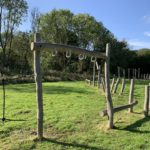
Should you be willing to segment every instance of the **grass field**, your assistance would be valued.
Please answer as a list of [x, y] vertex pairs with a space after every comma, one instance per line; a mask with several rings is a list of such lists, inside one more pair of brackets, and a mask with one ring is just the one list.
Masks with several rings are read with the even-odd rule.
[[[119, 149], [127, 150], [150, 149], [150, 117], [144, 118], [143, 112], [144, 96], [144, 85], [149, 83], [145, 81], [136, 81], [134, 98], [139, 102], [134, 109], [134, 113], [129, 114], [127, 110], [122, 111], [115, 114], [115, 125], [117, 128], [113, 130], [107, 130], [106, 126], [107, 124], [107, 117], [99, 117], [99, 111], [106, 107], [104, 94], [101, 90], [99, 96], [97, 93], [97, 88], [90, 87], [83, 82], [57, 82], [45, 83], [43, 84], [44, 98], [44, 132], [45, 140], [41, 142], [34, 140], [36, 136], [36, 111], [35, 88], [35, 84], [17, 84], [15, 85], [11, 84], [6, 86], [6, 118], [11, 120], [4, 123], [0, 122], [0, 150], [5, 150], [9, 149], [16, 150], [27, 150], [31, 149], [44, 150], [85, 150], [83, 149], [98, 150], [105, 149], [112, 150], [121, 150]], [[123, 96], [118, 96], [118, 94], [113, 95], [113, 99], [114, 105], [128, 104], [129, 83], [128, 82]], [[0, 116], [2, 116], [2, 87], [1, 86], [0, 95]]]

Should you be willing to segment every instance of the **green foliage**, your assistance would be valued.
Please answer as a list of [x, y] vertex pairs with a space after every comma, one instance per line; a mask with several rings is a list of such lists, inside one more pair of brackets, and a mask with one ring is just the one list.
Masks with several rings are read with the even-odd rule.
[[[32, 33], [39, 31], [42, 36], [43, 41], [51, 43], [57, 43], [71, 45], [83, 48], [90, 50], [105, 52], [106, 47], [106, 43], [111, 43], [111, 49], [110, 70], [112, 74], [117, 74], [117, 68], [118, 66], [125, 69], [130, 68], [142, 68], [141, 71], [143, 73], [150, 73], [149, 66], [149, 50], [145, 49], [136, 52], [130, 51], [128, 45], [126, 41], [121, 41], [117, 40], [111, 32], [105, 27], [104, 27], [103, 23], [98, 21], [93, 17], [88, 14], [74, 14], [69, 10], [62, 10], [64, 9], [57, 10], [55, 9], [48, 13], [40, 14], [38, 9], [34, 8], [31, 13], [32, 29]], [[32, 56], [30, 49], [30, 44], [33, 39], [33, 34], [24, 32], [13, 33], [15, 28], [21, 23], [26, 14], [27, 8], [27, 4], [25, 0], [20, 0], [16, 6], [12, 7], [16, 1], [2, 1], [5, 6], [1, 5], [1, 10], [6, 11], [7, 16], [10, 11], [10, 16], [3, 18], [1, 24], [3, 24], [6, 22], [15, 23], [9, 26], [8, 30], [4, 30], [4, 26], [1, 25], [1, 30], [0, 39], [1, 45], [0, 58], [0, 70], [4, 70], [6, 66], [6, 72], [13, 72], [25, 74], [27, 73], [31, 73], [33, 69], [32, 66], [33, 61]], [[58, 52], [56, 56], [52, 58], [52, 54], [49, 50], [48, 52], [42, 51], [41, 55], [42, 69], [44, 74], [50, 70], [55, 70], [64, 72], [79, 73], [85, 73], [92, 74], [92, 64], [89, 57], [85, 60], [81, 61], [80, 62], [77, 55], [72, 54], [71, 58], [67, 59], [66, 57], [66, 53], [60, 53]], [[102, 65], [104, 64], [104, 60], [98, 59], [98, 63]], [[19, 10], [14, 14], [12, 13], [20, 6]], [[18, 19], [15, 22], [15, 14]], [[53, 49], [54, 51], [57, 49]]]
[[12, 42], [12, 49], [13, 53], [10, 54], [9, 65], [11, 69], [11, 72], [17, 72], [22, 74], [26, 74], [31, 73], [33, 61], [32, 60], [33, 57], [32, 52], [30, 49], [31, 37], [30, 33], [24, 32], [19, 32], [14, 35], [14, 40]]
[[149, 68], [150, 64], [150, 49], [141, 49], [137, 51], [135, 51], [135, 54], [132, 60], [131, 66], [134, 68], [141, 68], [141, 73], [143, 74], [150, 73], [150, 66]]
[[[126, 60], [128, 57], [128, 51], [127, 44], [124, 42], [120, 42], [115, 39], [113, 35], [109, 30], [105, 28], [101, 22], [95, 21], [97, 20], [93, 17], [87, 14], [79, 14], [75, 15], [68, 10], [54, 10], [50, 12], [45, 14], [43, 14], [40, 18], [40, 31], [42, 34], [43, 40], [47, 42], [58, 43], [64, 44], [73, 45], [87, 49], [92, 50], [96, 50], [105, 51], [106, 43], [109, 43], [108, 42], [112, 44], [111, 62], [111, 69], [113, 73], [117, 70], [114, 70], [114, 65], [117, 69], [117, 65], [118, 65], [122, 67], [126, 67], [128, 63], [127, 64]], [[78, 60], [77, 57], [72, 57], [69, 61], [65, 58], [65, 54], [59, 54], [55, 58], [51, 58], [50, 54], [46, 53], [47, 54], [41, 54], [43, 55], [42, 59], [45, 63], [46, 62], [44, 66], [46, 66], [47, 61], [50, 65], [51, 63], [51, 68], [49, 67], [50, 69], [55, 68], [59, 70], [74, 71], [76, 70], [81, 73], [85, 71], [87, 72], [91, 72], [90, 62], [89, 59], [85, 60], [83, 64], [86, 66], [83, 68], [81, 63], [75, 62]], [[99, 60], [97, 60], [101, 63], [103, 62]], [[82, 68], [83, 70], [80, 69]]]
[[27, 7], [27, 2], [24, 0], [1, 0], [0, 3], [0, 46], [2, 49], [2, 51], [0, 55], [2, 56], [2, 61], [0, 65], [0, 70], [4, 73], [6, 67], [8, 70], [8, 66], [7, 62], [8, 62], [10, 58], [9, 57], [11, 53], [13, 53], [11, 48], [12, 44], [13, 36], [14, 36], [14, 32], [19, 25], [21, 24], [27, 13], [28, 5]]

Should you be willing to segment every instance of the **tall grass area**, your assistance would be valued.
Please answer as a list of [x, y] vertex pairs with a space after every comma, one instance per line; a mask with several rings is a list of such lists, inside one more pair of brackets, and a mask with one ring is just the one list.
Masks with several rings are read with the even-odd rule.
[[[144, 118], [143, 112], [144, 96], [144, 86], [149, 83], [146, 81], [135, 81], [135, 92], [134, 96], [138, 103], [134, 108], [134, 113], [129, 114], [127, 110], [115, 113], [114, 123], [115, 122], [116, 129], [111, 130], [107, 130], [106, 126], [108, 117], [101, 117], [98, 113], [106, 107], [106, 101], [102, 89], [98, 95], [97, 87], [91, 87], [83, 82], [49, 82], [43, 83], [44, 115], [44, 132], [45, 140], [41, 142], [35, 140], [36, 134], [36, 107], [35, 88], [35, 84], [11, 84], [6, 86], [6, 117], [8, 120], [4, 123], [0, 122], [0, 150], [5, 150], [9, 149], [14, 150], [27, 150], [31, 149], [44, 150], [82, 150], [86, 149], [93, 150], [118, 150], [123, 149], [127, 150], [150, 149], [150, 117]], [[129, 85], [128, 81], [123, 96], [118, 96], [121, 88], [119, 87], [118, 93], [113, 95], [113, 104], [116, 106], [128, 103]], [[2, 116], [2, 87], [0, 87], [0, 116]]]

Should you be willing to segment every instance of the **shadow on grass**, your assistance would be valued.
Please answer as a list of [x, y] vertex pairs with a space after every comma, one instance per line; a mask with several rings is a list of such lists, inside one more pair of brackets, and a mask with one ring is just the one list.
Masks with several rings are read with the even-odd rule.
[[[102, 148], [91, 146], [82, 144], [74, 143], [69, 143], [58, 141], [54, 139], [46, 138], [45, 138], [41, 141], [43, 142], [47, 142], [59, 145], [66, 147], [80, 148], [88, 150], [102, 150]], [[38, 142], [40, 140], [35, 140], [35, 142]]]
[[26, 121], [28, 120], [18, 119], [10, 119], [6, 118], [4, 121], [2, 120], [4, 119], [0, 118], [3, 122], [6, 122], [12, 121], [13, 123], [13, 121], [16, 122], [21, 122], [19, 121], [23, 122], [21, 121]]
[[[43, 85], [43, 92], [46, 94], [60, 94], [75, 93], [83, 94], [94, 93], [90, 91], [85, 88], [81, 88], [69, 86], [57, 86], [51, 85], [53, 86], [47, 85]], [[20, 86], [16, 87], [16, 86], [11, 89], [12, 90], [21, 93], [19, 92], [26, 93], [35, 93], [35, 87], [32, 83], [32, 85], [27, 85], [27, 84], [21, 87]]]
[[124, 130], [136, 133], [143, 133], [150, 134], [150, 130], [146, 131], [148, 130], [143, 131], [138, 129], [140, 127], [145, 123], [149, 121], [150, 121], [150, 116], [143, 118], [126, 127], [122, 129], [116, 128], [119, 130]]

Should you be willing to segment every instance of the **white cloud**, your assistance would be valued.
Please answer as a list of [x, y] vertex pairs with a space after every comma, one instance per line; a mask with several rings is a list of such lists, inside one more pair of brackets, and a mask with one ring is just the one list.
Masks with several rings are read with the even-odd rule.
[[143, 18], [145, 22], [150, 24], [150, 16], [145, 15], [144, 17], [143, 15]]
[[130, 39], [132, 40], [127, 40], [128, 43], [131, 48], [134, 49], [148, 48], [150, 48], [150, 42], [143, 41], [136, 39]]
[[150, 32], [144, 32], [144, 35], [148, 36], [149, 38], [150, 36]]

